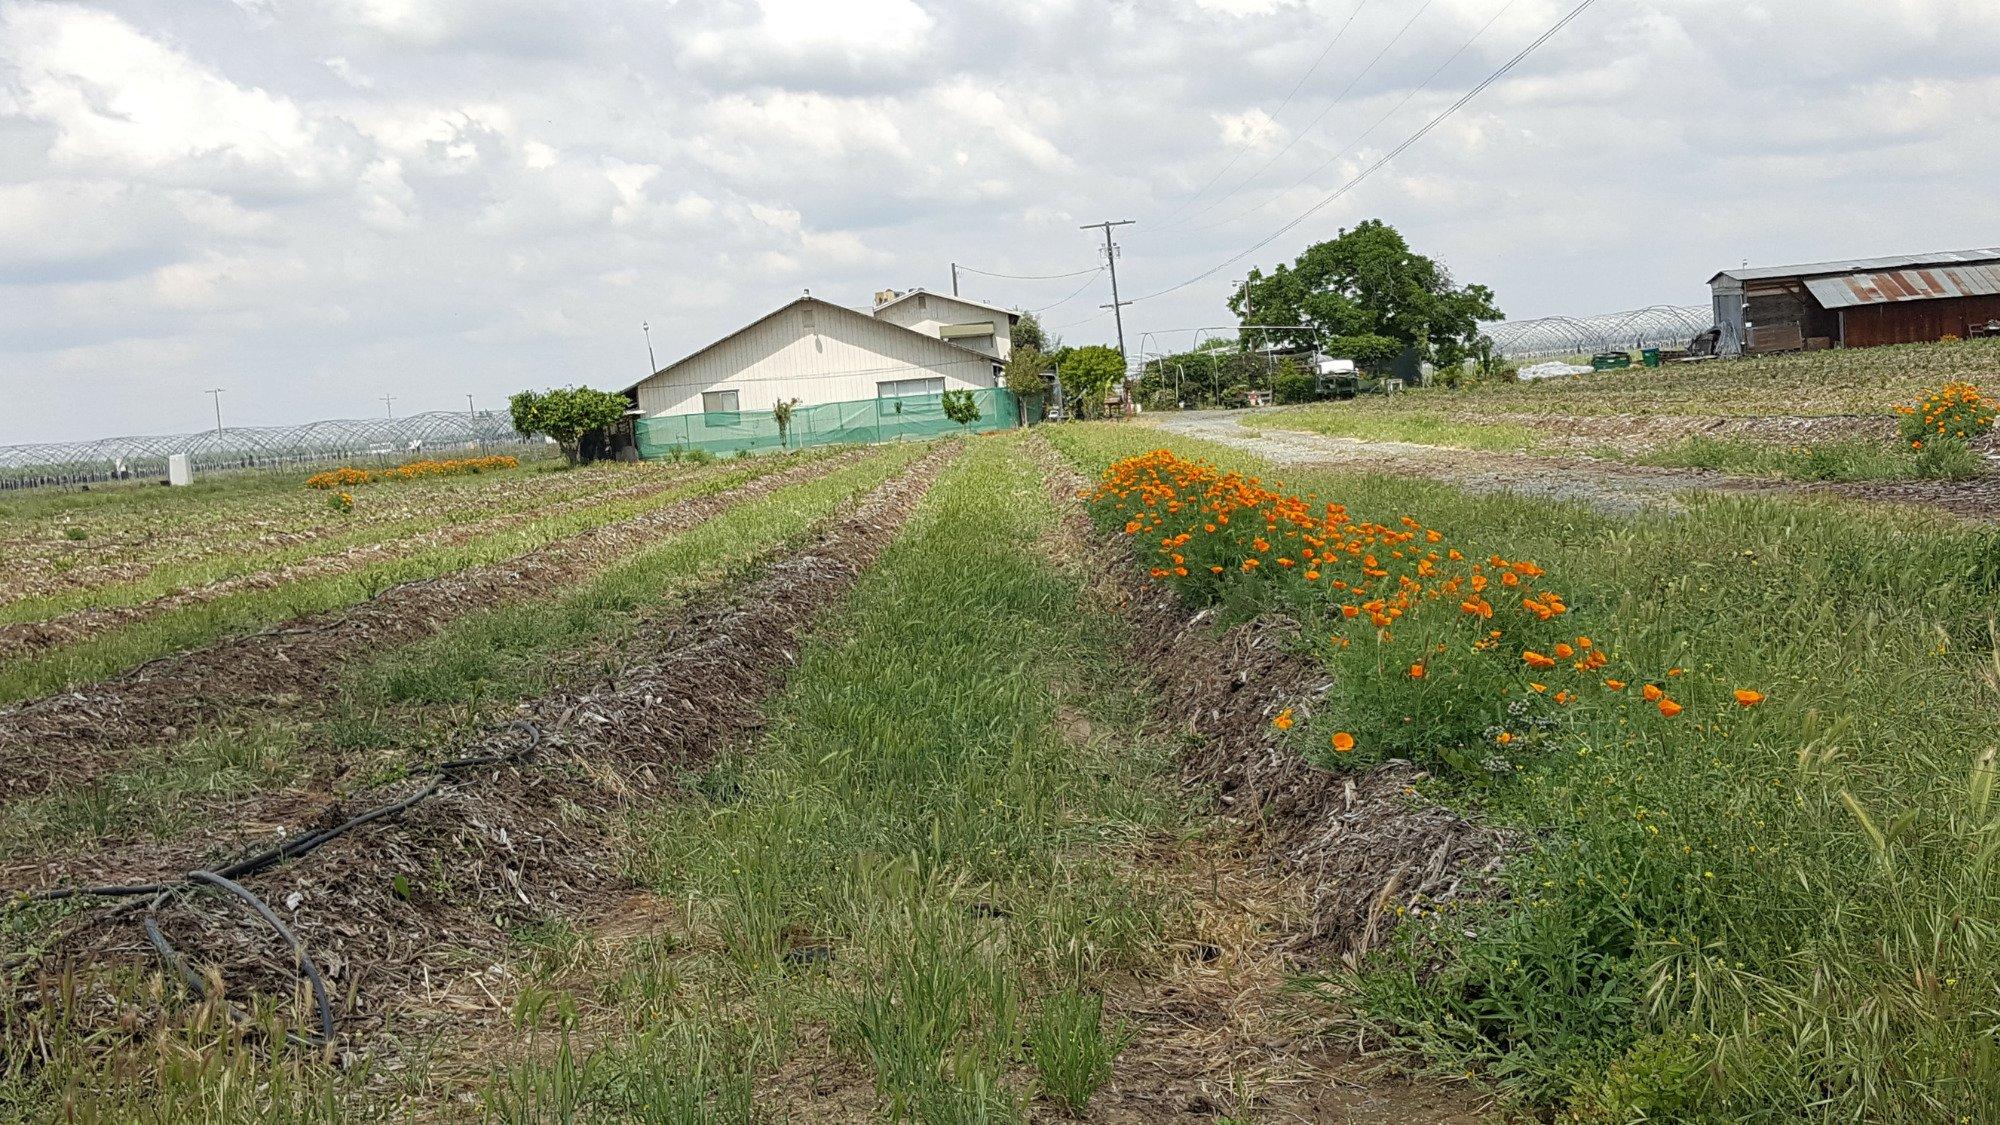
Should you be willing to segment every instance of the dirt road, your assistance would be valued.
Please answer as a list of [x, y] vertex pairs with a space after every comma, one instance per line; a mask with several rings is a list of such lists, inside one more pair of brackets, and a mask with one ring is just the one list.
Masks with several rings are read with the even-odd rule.
[[2000, 473], [1969, 481], [1920, 481], [1864, 483], [1800, 483], [1738, 477], [1702, 470], [1639, 466], [1584, 456], [1553, 456], [1473, 450], [1411, 443], [1340, 438], [1299, 431], [1262, 428], [1258, 412], [1197, 411], [1153, 416], [1151, 423], [1164, 431], [1212, 441], [1249, 452], [1281, 465], [1344, 465], [1444, 480], [1476, 491], [1501, 492], [1586, 503], [1606, 511], [1627, 513], [1650, 507], [1678, 508], [1680, 496], [1694, 491], [1748, 495], [1834, 495], [1857, 500], [1924, 506], [1983, 522], [2000, 522]]

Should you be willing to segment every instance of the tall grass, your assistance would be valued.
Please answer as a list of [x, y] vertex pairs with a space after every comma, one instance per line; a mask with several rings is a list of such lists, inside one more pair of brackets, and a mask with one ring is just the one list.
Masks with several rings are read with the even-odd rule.
[[1774, 476], [1801, 481], [1877, 481], [1927, 479], [1960, 480], [1978, 476], [1984, 469], [1983, 459], [1959, 442], [1940, 440], [1915, 453], [1903, 445], [1864, 439], [1835, 440], [1802, 445], [1782, 445], [1742, 439], [1721, 439], [1697, 435], [1676, 444], [1633, 459], [1642, 464], [1706, 469], [1734, 474]]
[[[1449, 1069], [1482, 1068], [1531, 1103], [1567, 1103], [1584, 1119], [1988, 1120], [2000, 1116], [2000, 1055], [1991, 1044], [2000, 1016], [2000, 809], [1993, 804], [1993, 747], [2000, 744], [2000, 647], [1992, 619], [2000, 602], [2000, 534], [1942, 521], [1811, 501], [1697, 498], [1686, 513], [1609, 517], [1578, 505], [1466, 493], [1434, 483], [1341, 472], [1285, 473], [1286, 489], [1348, 504], [1364, 519], [1414, 513], [1458, 543], [1539, 562], [1568, 597], [1571, 621], [1631, 667], [1687, 669], [1673, 689], [1688, 711], [1671, 727], [1618, 707], [1577, 707], [1519, 769], [1490, 779], [1456, 778], [1440, 795], [1478, 802], [1481, 815], [1526, 829], [1504, 902], [1404, 926], [1398, 944], [1353, 976], [1327, 982], [1347, 997], [1360, 1024], [1418, 1048]], [[1073, 426], [1055, 438], [1087, 467], [1161, 443], [1161, 434]], [[1215, 444], [1170, 438], [1175, 450], [1274, 479], [1274, 467]], [[1740, 685], [1769, 693], [1755, 710], [1733, 707], [1729, 692]]]
[[[1106, 1076], [1116, 1043], [1072, 1012], [1055, 1024], [1036, 1014], [1106, 971], [1149, 963], [1163, 926], [1160, 904], [1120, 881], [1100, 849], [1173, 821], [1158, 753], [1107, 753], [1067, 742], [1055, 721], [1064, 700], [1114, 721], [1130, 721], [1135, 699], [1111, 690], [1115, 633], [1079, 612], [1080, 576], [1054, 565], [1037, 546], [1054, 525], [1033, 471], [1012, 439], [985, 439], [948, 473], [902, 538], [888, 550], [821, 641], [808, 648], [788, 692], [771, 708], [771, 738], [751, 757], [722, 766], [703, 799], [641, 827], [635, 870], [689, 910], [697, 946], [716, 950], [690, 969], [737, 982], [738, 1003], [816, 1012], [829, 1024], [831, 1048], [864, 1066], [889, 1117], [933, 1121], [1016, 1120], [1037, 1094], [1081, 1108]], [[1047, 1066], [1029, 1067], [1030, 1040], [1043, 1043]]]

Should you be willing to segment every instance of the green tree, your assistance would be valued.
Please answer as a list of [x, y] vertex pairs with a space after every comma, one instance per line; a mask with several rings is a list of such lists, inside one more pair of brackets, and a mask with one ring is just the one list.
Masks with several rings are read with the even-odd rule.
[[[1317, 343], [1331, 353], [1366, 364], [1391, 360], [1409, 348], [1439, 366], [1461, 363], [1479, 340], [1479, 322], [1501, 319], [1491, 289], [1479, 284], [1458, 285], [1444, 265], [1412, 251], [1399, 231], [1373, 218], [1307, 249], [1291, 266], [1280, 265], [1269, 276], [1254, 268], [1246, 290], [1256, 324], [1301, 325], [1301, 331], [1276, 330], [1269, 334], [1277, 342], [1307, 349]], [[1230, 298], [1229, 307], [1243, 319], [1245, 290], [1240, 289]]]
[[781, 447], [788, 447], [788, 439], [795, 408], [801, 401], [795, 397], [791, 399], [774, 403], [772, 413], [780, 434]]
[[574, 465], [580, 461], [582, 439], [588, 433], [617, 424], [630, 405], [622, 395], [584, 387], [567, 387], [538, 392], [530, 390], [517, 393], [509, 398], [511, 418], [515, 430], [525, 436], [540, 434], [555, 440], [568, 463]]
[[[1022, 311], [1012, 326], [1010, 332], [1011, 351], [1017, 353], [1024, 349], [1031, 349], [1037, 352], [1047, 352], [1053, 344], [1035, 314]], [[1055, 340], [1053, 346], [1060, 346], [1060, 340]]]
[[950, 390], [944, 392], [941, 398], [941, 405], [944, 413], [948, 419], [960, 425], [962, 429], [971, 423], [979, 420], [982, 415], [975, 397], [970, 390]]
[[1065, 350], [1057, 371], [1065, 394], [1077, 416], [1085, 417], [1103, 414], [1105, 398], [1119, 385], [1125, 374], [1124, 360], [1116, 349], [1101, 345], [1089, 345]]
[[1016, 399], [1017, 413], [1017, 424], [1026, 425], [1027, 402], [1047, 393], [1047, 375], [1054, 367], [1053, 359], [1032, 346], [1024, 347], [1017, 345], [1011, 353], [1004, 370], [1004, 384]]

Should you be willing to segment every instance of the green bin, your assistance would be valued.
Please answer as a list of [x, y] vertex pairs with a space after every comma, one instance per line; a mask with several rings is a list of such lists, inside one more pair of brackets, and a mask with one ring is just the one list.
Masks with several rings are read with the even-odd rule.
[[1645, 348], [1641, 352], [1643, 366], [1651, 368], [1661, 366], [1661, 353], [1659, 348]]

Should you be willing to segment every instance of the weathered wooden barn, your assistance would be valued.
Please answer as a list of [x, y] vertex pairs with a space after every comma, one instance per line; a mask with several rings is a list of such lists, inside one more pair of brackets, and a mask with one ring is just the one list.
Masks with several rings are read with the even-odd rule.
[[2000, 247], [1929, 254], [1726, 270], [1710, 279], [1720, 355], [1734, 355], [1832, 347], [1862, 347], [1934, 341], [1948, 335], [1964, 337], [2000, 334]]

